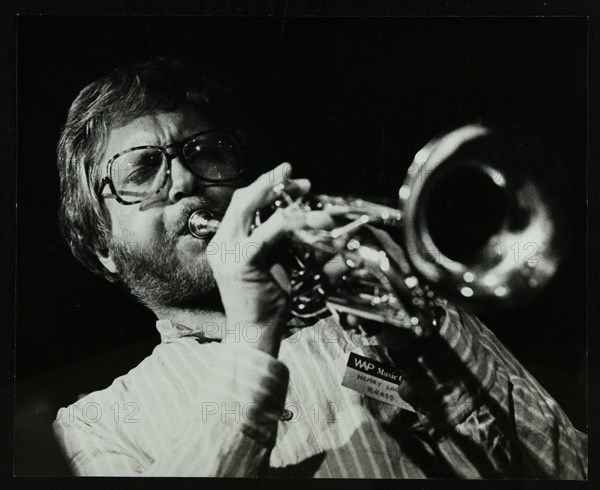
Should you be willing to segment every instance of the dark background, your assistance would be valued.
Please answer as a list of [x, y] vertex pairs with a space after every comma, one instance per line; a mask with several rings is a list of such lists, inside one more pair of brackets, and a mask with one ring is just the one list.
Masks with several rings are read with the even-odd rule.
[[16, 445], [16, 474], [52, 474], [61, 468], [47, 428], [57, 408], [73, 402], [78, 394], [103, 388], [148, 355], [159, 340], [152, 315], [117, 288], [92, 275], [74, 260], [57, 232], [58, 180], [55, 164], [55, 146], [70, 103], [86, 84], [121, 64], [158, 55], [171, 54], [195, 57], [235, 88], [259, 136], [260, 166], [265, 168], [286, 160], [295, 164], [296, 174], [312, 178], [315, 191], [355, 195], [392, 203], [414, 154], [436, 133], [480, 116], [520, 122], [543, 138], [563, 162], [572, 232], [571, 247], [563, 268], [544, 293], [528, 305], [508, 312], [490, 312], [479, 315], [560, 404], [578, 429], [587, 431], [586, 392], [586, 250], [585, 246], [587, 110], [586, 85], [587, 24], [584, 18], [361, 18], [81, 17], [21, 16], [18, 23], [17, 82], [18, 87]]

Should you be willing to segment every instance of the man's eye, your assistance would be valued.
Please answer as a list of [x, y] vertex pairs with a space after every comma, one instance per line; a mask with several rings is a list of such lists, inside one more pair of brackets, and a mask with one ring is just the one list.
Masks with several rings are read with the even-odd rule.
[[155, 168], [159, 166], [162, 162], [162, 155], [159, 153], [150, 152], [138, 155], [133, 158], [131, 162], [131, 167], [135, 169], [144, 167]]
[[125, 182], [126, 183], [140, 184], [148, 181], [149, 180], [153, 179], [156, 174], [156, 170], [149, 167], [143, 167], [130, 171], [127, 175]]
[[162, 159], [160, 155], [145, 153], [147, 154], [138, 155], [128, 160], [124, 173], [126, 177], [124, 182], [138, 184], [143, 183], [151, 179], [155, 176], [158, 169], [162, 163]]

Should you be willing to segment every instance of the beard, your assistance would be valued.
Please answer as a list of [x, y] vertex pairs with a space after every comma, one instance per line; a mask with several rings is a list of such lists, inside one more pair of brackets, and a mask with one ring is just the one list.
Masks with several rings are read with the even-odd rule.
[[175, 241], [164, 238], [154, 240], [149, 246], [123, 239], [113, 238], [110, 245], [113, 259], [117, 267], [121, 281], [141, 303], [153, 310], [161, 308], [211, 309], [222, 310], [223, 308], [217, 286], [204, 253], [199, 257], [181, 257], [174, 245]]

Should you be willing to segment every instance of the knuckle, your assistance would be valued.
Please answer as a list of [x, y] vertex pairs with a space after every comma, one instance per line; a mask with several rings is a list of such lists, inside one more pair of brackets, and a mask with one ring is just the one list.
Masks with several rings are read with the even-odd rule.
[[279, 230], [288, 231], [294, 228], [286, 210], [282, 209], [278, 209], [272, 216], [270, 219], [272, 228], [275, 230]]
[[282, 212], [280, 216], [281, 225], [284, 229], [289, 230], [297, 229], [302, 228], [306, 225], [307, 221], [307, 213], [302, 210], [292, 207], [281, 209]]

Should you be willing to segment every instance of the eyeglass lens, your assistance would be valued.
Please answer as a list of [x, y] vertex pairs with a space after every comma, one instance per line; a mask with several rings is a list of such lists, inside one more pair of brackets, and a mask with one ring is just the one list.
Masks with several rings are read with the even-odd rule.
[[[119, 156], [113, 161], [110, 176], [118, 196], [126, 202], [140, 201], [156, 193], [164, 184], [167, 177], [168, 159], [164, 151], [158, 148], [141, 148], [134, 149]], [[227, 133], [219, 133], [215, 132], [200, 135], [185, 144], [182, 151], [186, 167], [199, 178], [216, 182], [234, 179], [240, 175], [242, 169], [241, 158], [241, 151], [235, 138]]]

